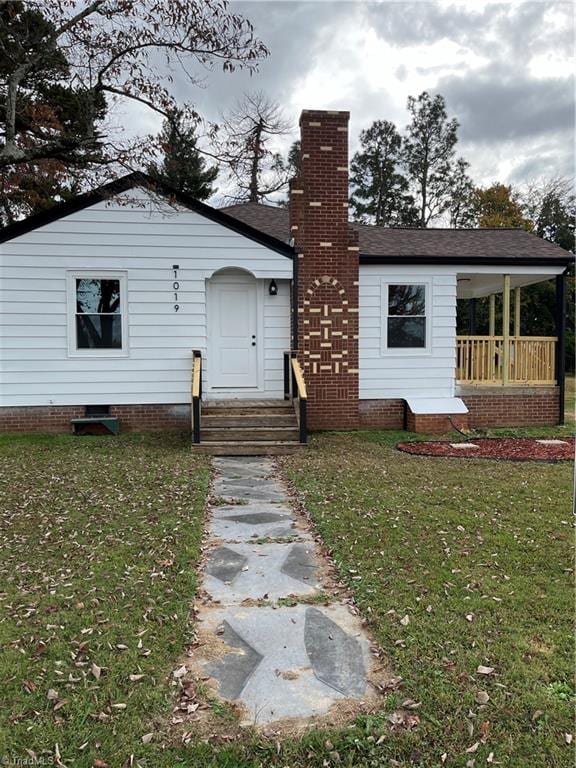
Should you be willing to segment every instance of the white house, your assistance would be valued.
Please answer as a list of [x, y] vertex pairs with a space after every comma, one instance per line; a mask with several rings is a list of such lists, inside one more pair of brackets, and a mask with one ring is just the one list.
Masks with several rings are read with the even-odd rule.
[[[194, 439], [209, 450], [241, 449], [256, 442], [270, 450], [305, 438], [305, 428], [379, 427], [444, 430], [452, 423], [477, 425], [544, 424], [560, 422], [563, 408], [563, 331], [564, 273], [573, 255], [521, 230], [432, 230], [388, 229], [348, 223], [347, 112], [302, 112], [302, 143], [301, 176], [292, 183], [289, 209], [248, 203], [219, 210], [182, 196], [136, 173], [0, 231], [0, 430], [69, 430], [99, 421], [123, 429], [190, 429], [193, 403]], [[557, 283], [558, 317], [556, 337], [527, 338], [521, 335], [521, 287], [552, 278]], [[456, 336], [456, 300], [503, 294], [504, 324], [497, 330], [493, 311], [489, 335]]]

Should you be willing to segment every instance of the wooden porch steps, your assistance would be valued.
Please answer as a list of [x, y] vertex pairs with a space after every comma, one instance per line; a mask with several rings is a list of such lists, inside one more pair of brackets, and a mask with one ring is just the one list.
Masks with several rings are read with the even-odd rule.
[[299, 442], [299, 429], [293, 403], [277, 400], [235, 400], [223, 401], [208, 401], [202, 405], [201, 416], [201, 442], [192, 445], [194, 452], [216, 455], [273, 455], [293, 453], [302, 449], [306, 445]]

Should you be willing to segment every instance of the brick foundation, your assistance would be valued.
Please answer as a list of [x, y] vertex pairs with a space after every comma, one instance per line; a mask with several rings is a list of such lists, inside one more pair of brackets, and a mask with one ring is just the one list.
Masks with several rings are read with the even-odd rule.
[[459, 394], [469, 409], [470, 428], [528, 426], [542, 426], [555, 425], [560, 422], [559, 403], [559, 395], [560, 391], [558, 387], [545, 388], [503, 388], [475, 389], [467, 388]]
[[359, 423], [361, 427], [397, 430], [402, 430], [404, 427], [404, 401], [401, 399], [392, 399], [388, 400], [359, 400]]
[[466, 430], [469, 426], [469, 414], [453, 414], [449, 416], [445, 414], [414, 414], [408, 408], [407, 417], [407, 430], [411, 432], [430, 434], [445, 434], [455, 429]]
[[[190, 431], [190, 404], [151, 404], [149, 405], [123, 405], [111, 406], [109, 415], [119, 417], [121, 432], [160, 431]], [[54, 433], [71, 432], [70, 419], [84, 417], [84, 406], [27, 406], [25, 407], [14, 407], [0, 408], [0, 432], [50, 432]]]

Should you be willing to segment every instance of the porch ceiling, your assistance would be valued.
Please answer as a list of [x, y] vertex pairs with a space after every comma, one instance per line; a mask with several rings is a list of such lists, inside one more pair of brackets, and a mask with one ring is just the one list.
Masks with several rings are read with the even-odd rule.
[[[457, 280], [457, 299], [479, 298], [495, 294], [503, 293], [503, 274], [496, 274], [458, 273]], [[522, 287], [554, 279], [554, 275], [550, 274], [510, 274], [510, 284], [511, 288]]]

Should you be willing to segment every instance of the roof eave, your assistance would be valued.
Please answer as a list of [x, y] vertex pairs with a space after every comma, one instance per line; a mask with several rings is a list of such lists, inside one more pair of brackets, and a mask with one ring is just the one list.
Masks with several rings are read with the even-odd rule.
[[402, 264], [435, 265], [476, 265], [483, 266], [487, 265], [496, 266], [531, 266], [566, 267], [574, 263], [574, 255], [568, 253], [564, 256], [552, 256], [548, 257], [536, 256], [527, 256], [515, 257], [505, 256], [501, 257], [461, 256], [440, 256], [418, 255], [400, 256], [360, 254], [360, 264], [366, 265], [373, 264]]

